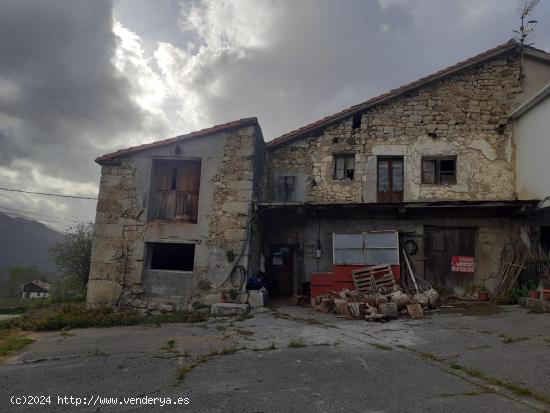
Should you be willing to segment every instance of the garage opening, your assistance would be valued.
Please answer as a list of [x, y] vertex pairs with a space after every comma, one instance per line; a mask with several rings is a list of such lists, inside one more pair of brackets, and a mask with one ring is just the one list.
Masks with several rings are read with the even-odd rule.
[[171, 243], [150, 243], [149, 247], [151, 250], [150, 269], [155, 270], [188, 271], [193, 271], [194, 266], [195, 244]]

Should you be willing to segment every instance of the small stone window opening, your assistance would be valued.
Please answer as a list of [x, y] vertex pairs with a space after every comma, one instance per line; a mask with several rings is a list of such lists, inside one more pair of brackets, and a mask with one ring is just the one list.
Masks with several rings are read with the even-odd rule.
[[422, 184], [434, 184], [449, 185], [456, 184], [456, 157], [422, 157]]
[[355, 113], [352, 118], [352, 123], [353, 129], [359, 129], [361, 126], [362, 113], [358, 112], [360, 113]]
[[295, 190], [296, 176], [278, 176], [278, 197], [279, 201], [284, 202], [290, 202], [295, 201]]
[[352, 154], [347, 154], [345, 155], [335, 155], [334, 179], [341, 180], [354, 180], [355, 156]]
[[147, 245], [151, 248], [150, 263], [150, 270], [156, 270], [181, 271], [193, 271], [194, 266], [195, 244], [173, 243], [150, 243]]

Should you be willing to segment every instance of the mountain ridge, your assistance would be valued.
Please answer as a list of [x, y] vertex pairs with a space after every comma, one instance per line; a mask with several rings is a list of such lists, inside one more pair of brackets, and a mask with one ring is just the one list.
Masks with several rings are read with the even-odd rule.
[[34, 220], [11, 215], [0, 211], [0, 277], [5, 273], [6, 269], [14, 265], [35, 265], [42, 271], [50, 273], [55, 272], [56, 268], [49, 255], [50, 248], [63, 239], [63, 234], [39, 222]]

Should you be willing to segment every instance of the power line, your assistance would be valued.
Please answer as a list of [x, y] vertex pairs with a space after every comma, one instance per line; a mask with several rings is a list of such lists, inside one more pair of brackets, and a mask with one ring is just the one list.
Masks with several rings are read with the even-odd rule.
[[[61, 217], [57, 217], [49, 215], [33, 212], [21, 210], [19, 209], [11, 208], [0, 205], [0, 209], [1, 209], [18, 212], [23, 214], [34, 215], [40, 217], [45, 217], [60, 221], [60, 220], [73, 222], [80, 223], [87, 223], [91, 221], [70, 219]], [[23, 215], [19, 215], [17, 216], [21, 216]]]
[[66, 195], [50, 193], [38, 192], [21, 190], [9, 188], [6, 188], [0, 187], [0, 190], [29, 194], [37, 195], [50, 196], [65, 198], [77, 199], [92, 200], [97, 200], [97, 198], [88, 197], [72, 195]]

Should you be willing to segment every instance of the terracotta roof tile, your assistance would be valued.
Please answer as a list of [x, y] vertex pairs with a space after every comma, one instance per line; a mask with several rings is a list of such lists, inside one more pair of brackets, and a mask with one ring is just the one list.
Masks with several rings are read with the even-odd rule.
[[361, 103], [354, 105], [335, 114], [323, 118], [319, 120], [282, 135], [267, 143], [267, 148], [271, 149], [292, 141], [308, 133], [349, 116], [357, 112], [387, 101], [422, 86], [445, 77], [474, 65], [502, 54], [517, 48], [518, 44], [514, 39], [497, 46], [484, 52], [424, 77]]
[[126, 155], [150, 149], [178, 142], [184, 141], [217, 133], [228, 130], [253, 125], [260, 127], [256, 117], [250, 117], [218, 125], [197, 131], [167, 139], [153, 142], [123, 149], [107, 154], [101, 156], [95, 159], [98, 164], [102, 164], [120, 157]]
[[51, 288], [51, 284], [44, 282], [40, 280], [33, 280], [29, 282], [23, 285], [26, 286], [30, 284], [34, 284], [42, 289], [46, 291], [49, 291]]

